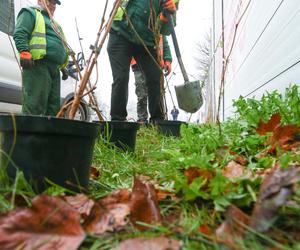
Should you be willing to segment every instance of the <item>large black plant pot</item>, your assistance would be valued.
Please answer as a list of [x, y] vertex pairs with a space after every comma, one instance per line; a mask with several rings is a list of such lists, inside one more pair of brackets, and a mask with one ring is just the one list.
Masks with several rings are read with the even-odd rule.
[[185, 122], [179, 121], [174, 121], [162, 120], [160, 121], [156, 121], [155, 124], [157, 128], [158, 132], [159, 132], [164, 135], [169, 136], [180, 137], [180, 128], [182, 124], [186, 124]]
[[108, 121], [102, 122], [97, 121], [96, 123], [100, 125], [101, 135], [104, 139], [112, 144], [125, 151], [135, 151], [137, 129], [138, 131], [139, 127], [139, 123], [134, 122], [118, 121]]
[[5, 115], [0, 115], [0, 144], [1, 148], [5, 153], [0, 153], [0, 166], [7, 168], [8, 177], [14, 179], [16, 173], [16, 167], [24, 172], [25, 177], [32, 186], [35, 191], [40, 192], [46, 189], [48, 185], [44, 178], [46, 178], [55, 183], [76, 192], [84, 190], [88, 187], [89, 177], [89, 173], [95, 140], [99, 133], [99, 129], [97, 125], [93, 123], [50, 117], [18, 115], [19, 116]]

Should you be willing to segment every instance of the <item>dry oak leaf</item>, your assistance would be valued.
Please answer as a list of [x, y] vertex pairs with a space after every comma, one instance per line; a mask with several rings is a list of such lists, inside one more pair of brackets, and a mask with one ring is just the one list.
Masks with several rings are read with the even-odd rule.
[[80, 224], [80, 216], [77, 211], [60, 198], [50, 196], [42, 195], [32, 199], [32, 207], [14, 210], [0, 217], [0, 250], [16, 249], [29, 250], [33, 249], [42, 250], [63, 250], [67, 249], [70, 250], [77, 249], [85, 238], [85, 234]]
[[147, 228], [137, 224], [137, 222], [141, 222], [149, 224], [156, 223], [160, 223], [162, 220], [162, 218], [159, 207], [155, 189], [153, 185], [149, 183], [144, 183], [140, 181], [137, 177], [134, 177], [134, 182], [132, 190], [130, 205], [131, 212], [130, 215], [130, 219], [134, 226], [140, 230], [145, 230]]
[[162, 236], [154, 238], [149, 239], [143, 237], [135, 238], [128, 239], [126, 240], [121, 242], [120, 245], [114, 250], [177, 250], [181, 249], [182, 245], [183, 245], [181, 241], [179, 241]]
[[103, 206], [105, 206], [120, 203], [129, 203], [131, 198], [131, 194], [129, 190], [127, 189], [120, 189], [116, 191], [98, 200], [99, 201], [97, 202]]
[[105, 207], [101, 206], [101, 205], [96, 203], [93, 208], [90, 215], [84, 223], [84, 227], [85, 231], [91, 234], [98, 235], [103, 234], [107, 232], [114, 232], [123, 230], [128, 223], [128, 217], [130, 213], [130, 209], [129, 204], [112, 204]]
[[299, 131], [299, 128], [295, 125], [290, 124], [282, 126], [280, 125], [281, 119], [281, 117], [279, 113], [274, 113], [270, 119], [267, 123], [260, 121], [256, 130], [258, 134], [263, 135], [264, 135], [268, 132], [273, 132], [273, 135], [269, 137], [268, 142], [270, 143], [271, 147], [268, 151], [268, 153], [275, 153], [276, 149], [276, 147], [280, 147], [285, 150], [290, 150], [299, 147], [300, 143], [300, 139], [298, 135]]
[[272, 115], [270, 119], [267, 123], [264, 123], [261, 119], [256, 130], [256, 132], [260, 135], [264, 135], [269, 132], [273, 132], [277, 126], [279, 126], [281, 121], [281, 117], [279, 113], [276, 113]]
[[99, 235], [103, 234], [107, 232], [113, 232], [122, 230], [128, 223], [128, 217], [130, 213], [130, 208], [129, 204], [131, 193], [126, 189], [121, 189], [99, 200], [95, 203], [93, 207], [90, 215], [84, 223], [84, 227], [86, 231], [92, 234]]
[[269, 141], [272, 146], [269, 152], [272, 153], [274, 152], [277, 146], [278, 146], [287, 151], [298, 147], [300, 143], [300, 140], [297, 135], [298, 135], [299, 131], [298, 127], [296, 125], [288, 124], [290, 125], [281, 126], [277, 126], [274, 130], [273, 134], [269, 139]]
[[63, 197], [66, 201], [69, 204], [75, 209], [79, 212], [78, 213], [84, 217], [87, 217], [90, 213], [93, 206], [95, 202], [84, 194], [78, 194], [74, 196], [65, 196]]

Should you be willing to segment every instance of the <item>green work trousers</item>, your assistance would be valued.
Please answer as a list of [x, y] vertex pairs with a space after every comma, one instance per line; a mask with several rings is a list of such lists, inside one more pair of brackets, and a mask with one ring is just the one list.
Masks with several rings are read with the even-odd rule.
[[22, 113], [32, 115], [46, 115], [55, 116], [60, 108], [60, 74], [58, 65], [50, 63], [45, 60], [39, 60], [34, 62], [34, 67], [31, 69], [24, 69], [22, 75], [23, 88], [22, 105]]

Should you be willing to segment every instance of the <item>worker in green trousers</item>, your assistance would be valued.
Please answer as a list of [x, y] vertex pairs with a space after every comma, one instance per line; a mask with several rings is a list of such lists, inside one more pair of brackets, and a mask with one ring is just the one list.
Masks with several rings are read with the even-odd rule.
[[22, 8], [18, 15], [17, 22], [13, 36], [17, 49], [20, 54], [20, 63], [22, 67], [22, 81], [23, 85], [22, 110], [22, 114], [39, 115], [46, 115], [55, 116], [60, 108], [60, 70], [62, 73], [62, 79], [65, 80], [69, 77], [65, 68], [68, 63], [68, 53], [63, 41], [64, 37], [62, 29], [53, 18], [56, 6], [61, 4], [59, 0], [38, 0], [38, 6], [34, 7]]

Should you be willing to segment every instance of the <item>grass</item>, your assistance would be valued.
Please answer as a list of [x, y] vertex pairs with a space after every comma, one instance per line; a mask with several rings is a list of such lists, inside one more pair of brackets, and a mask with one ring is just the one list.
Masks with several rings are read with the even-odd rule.
[[[237, 204], [247, 196], [248, 206], [252, 206], [260, 184], [249, 180], [240, 180], [240, 184], [242, 199], [235, 199], [229, 196], [224, 198], [222, 191], [223, 185], [228, 184], [219, 174], [210, 182], [211, 187], [204, 196], [199, 192], [199, 188], [194, 189], [187, 184], [183, 171], [191, 166], [206, 169], [213, 169], [217, 172], [231, 159], [230, 155], [217, 152], [225, 144], [239, 149], [251, 158], [255, 147], [258, 152], [262, 142], [258, 140], [250, 143], [251, 145], [244, 148], [240, 145], [249, 145], [249, 137], [241, 137], [241, 130], [232, 120], [223, 127], [223, 131], [228, 133], [220, 136], [217, 125], [205, 125], [199, 126], [195, 125], [183, 126], [181, 130], [182, 138], [166, 137], [158, 133], [155, 128], [142, 127], [137, 131], [136, 148], [134, 152], [125, 152], [115, 147], [107, 147], [107, 144], [100, 140], [97, 141], [94, 149], [93, 164], [101, 173], [97, 180], [90, 180], [90, 196], [97, 199], [121, 188], [131, 188], [134, 175], [149, 176], [160, 188], [177, 193], [180, 198], [178, 201], [166, 200], [160, 203], [162, 215], [167, 216], [180, 210], [180, 217], [167, 225], [151, 227], [145, 232], [140, 232], [131, 227], [123, 232], [97, 237], [89, 235], [80, 248], [81, 250], [96, 249], [112, 249], [117, 246], [120, 241], [129, 238], [141, 236], [157, 236], [163, 234], [184, 241], [183, 250], [201, 249], [224, 249], [224, 247], [216, 243], [213, 237], [199, 232], [199, 226], [207, 225], [214, 230], [224, 220], [223, 211], [230, 203]], [[19, 172], [13, 184], [8, 183], [3, 175], [0, 193], [0, 212], [6, 212], [15, 208], [15, 196], [22, 196], [30, 205], [30, 200], [36, 195], [24, 179], [23, 174]], [[261, 235], [253, 232], [249, 238], [240, 243], [241, 249], [266, 249], [266, 246], [275, 246], [279, 249], [297, 249], [300, 244], [300, 240], [290, 239], [289, 245], [285, 246], [268, 236]], [[54, 196], [65, 191], [62, 188], [53, 186], [45, 192]], [[286, 208], [284, 214], [289, 214], [293, 219], [299, 211]], [[299, 203], [300, 193], [298, 192], [294, 199]], [[254, 164], [253, 169], [262, 167]], [[10, 200], [6, 199], [9, 194]]]
[[[113, 249], [121, 240], [141, 236], [155, 236], [163, 234], [183, 241], [183, 250], [202, 249], [230, 249], [215, 241], [213, 233], [225, 219], [224, 214], [227, 207], [231, 204], [235, 205], [247, 213], [251, 212], [256, 201], [262, 179], [245, 177], [232, 180], [222, 176], [222, 169], [237, 155], [244, 157], [247, 161], [246, 167], [254, 175], [258, 172], [272, 167], [279, 161], [282, 167], [286, 167], [292, 162], [300, 162], [300, 157], [297, 151], [293, 152], [279, 151], [275, 154], [266, 155], [260, 158], [255, 157], [267, 148], [267, 137], [258, 135], [255, 130], [259, 120], [259, 114], [266, 122], [273, 112], [282, 112], [283, 124], [300, 124], [300, 99], [298, 91], [293, 87], [288, 91], [286, 100], [276, 93], [271, 93], [260, 103], [256, 101], [240, 99], [235, 104], [240, 113], [238, 117], [227, 121], [221, 124], [221, 128], [215, 124], [190, 125], [182, 125], [180, 138], [163, 136], [153, 127], [142, 127], [137, 131], [136, 148], [134, 152], [125, 152], [115, 147], [107, 147], [106, 143], [101, 140], [97, 141], [94, 149], [93, 160], [93, 166], [99, 170], [100, 175], [96, 180], [91, 178], [89, 188], [89, 195], [96, 199], [122, 188], [131, 188], [134, 175], [147, 176], [161, 189], [176, 193], [178, 199], [174, 200], [169, 199], [163, 200], [160, 204], [161, 213], [166, 218], [173, 218], [163, 225], [157, 226], [148, 225], [149, 230], [141, 232], [130, 226], [124, 231], [99, 237], [88, 235], [80, 249], [84, 250], [93, 249]], [[280, 209], [271, 234], [265, 235], [247, 228], [247, 236], [239, 244], [239, 249], [300, 249], [299, 223], [300, 215], [300, 194], [299, 183], [292, 198], [294, 205], [288, 204]], [[9, 183], [2, 168], [0, 172], [0, 214], [16, 208], [16, 197], [22, 197], [28, 205], [31, 199], [36, 196], [23, 177], [22, 173], [18, 173], [14, 183]], [[189, 183], [183, 172], [191, 167], [213, 174], [210, 178], [199, 177]], [[60, 187], [54, 185], [45, 192], [51, 195], [57, 195], [65, 191]], [[203, 227], [213, 232], [204, 232], [198, 229]]]
[[93, 163], [100, 172], [100, 179], [92, 185], [93, 189], [92, 193], [98, 197], [102, 196], [114, 190], [122, 188], [130, 188], [132, 184], [132, 177], [135, 175], [144, 175], [149, 176], [155, 179], [160, 179], [160, 177], [172, 171], [168, 165], [167, 160], [171, 159], [172, 149], [176, 147], [176, 139], [163, 137], [164, 136], [158, 134], [153, 128], [146, 128], [142, 127], [138, 132], [137, 136], [135, 152], [124, 152], [118, 148], [114, 147], [107, 147], [105, 143], [98, 141], [95, 146]]
[[[166, 200], [160, 204], [162, 215], [167, 216], [175, 211], [181, 211], [180, 219], [173, 221], [167, 226], [149, 228], [150, 232], [143, 233], [130, 229], [125, 232], [110, 235], [99, 239], [91, 237], [92, 245], [101, 245], [100, 249], [109, 249], [113, 246], [117, 245], [120, 240], [142, 235], [156, 235], [165, 234], [183, 241], [184, 245], [183, 249], [225, 249], [217, 244], [212, 237], [199, 232], [199, 227], [204, 224], [214, 229], [224, 220], [222, 211], [231, 203], [236, 204], [252, 207], [259, 188], [259, 181], [241, 180], [239, 183], [241, 190], [236, 192], [232, 197], [223, 197], [221, 192], [223, 178], [220, 176], [211, 181], [212, 191], [208, 192], [203, 198], [198, 188], [193, 194], [191, 199], [187, 199], [188, 193], [193, 191], [186, 183], [186, 179], [182, 171], [191, 166], [207, 169], [213, 168], [217, 172], [231, 159], [230, 155], [218, 155], [217, 150], [225, 144], [234, 147], [247, 154], [251, 158], [254, 151], [258, 152], [263, 144], [261, 138], [255, 138], [252, 142], [249, 136], [240, 137], [242, 128], [230, 121], [224, 126], [223, 131], [228, 131], [227, 135], [219, 135], [217, 126], [211, 125], [205, 125], [199, 126], [195, 125], [183, 126], [181, 131], [182, 137], [180, 138], [162, 136], [153, 128], [141, 127], [137, 134], [136, 149], [134, 153], [125, 153], [117, 148], [110, 148], [100, 141], [95, 145], [94, 164], [100, 171], [99, 179], [93, 181], [91, 193], [94, 197], [98, 198], [120, 188], [131, 188], [133, 176], [138, 175], [149, 176], [160, 188], [175, 192], [181, 197], [179, 201]], [[292, 249], [300, 242], [293, 240], [286, 246], [267, 236], [252, 232], [249, 238], [241, 243], [242, 249], [266, 249], [266, 245], [275, 246], [279, 249]], [[264, 167], [255, 162], [251, 168], [260, 169]], [[181, 228], [181, 232], [176, 232], [176, 228]], [[246, 149], [241, 147], [247, 145]]]

